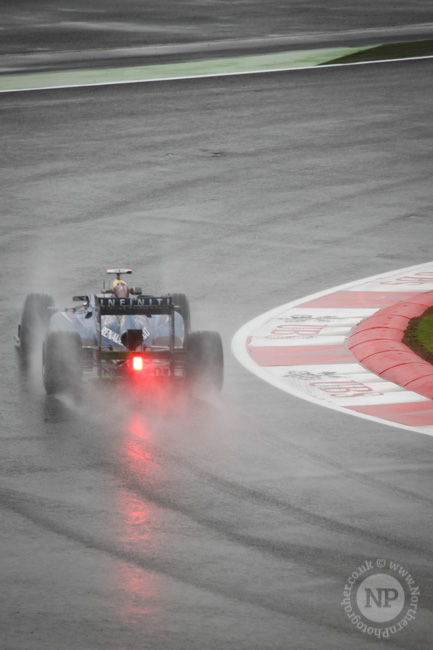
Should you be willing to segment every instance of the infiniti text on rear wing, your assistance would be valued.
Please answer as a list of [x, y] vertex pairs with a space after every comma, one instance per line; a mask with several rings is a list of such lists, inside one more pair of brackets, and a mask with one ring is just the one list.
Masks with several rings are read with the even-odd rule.
[[97, 297], [96, 301], [98, 310], [101, 316], [104, 315], [145, 315], [147, 316], [165, 314], [172, 314], [174, 310], [171, 296], [158, 297], [150, 296], [140, 296], [136, 298]]

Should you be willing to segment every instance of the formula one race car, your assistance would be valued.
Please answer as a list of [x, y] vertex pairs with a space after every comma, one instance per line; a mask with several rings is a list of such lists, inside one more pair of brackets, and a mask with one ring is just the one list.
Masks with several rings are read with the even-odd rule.
[[39, 354], [42, 347], [44, 386], [48, 394], [79, 390], [83, 378], [121, 380], [129, 381], [144, 387], [165, 381], [190, 386], [198, 383], [220, 392], [223, 384], [223, 347], [219, 333], [205, 331], [191, 332], [191, 324], [189, 302], [185, 295], [179, 293], [156, 296], [143, 294], [140, 288], [130, 288], [120, 276], [131, 273], [131, 269], [108, 269], [107, 273], [116, 276], [109, 289], [102, 288], [101, 293], [74, 296], [73, 301], [81, 303], [76, 307], [57, 312], [52, 297], [44, 294], [31, 294], [26, 297], [18, 330], [18, 341], [24, 360], [30, 360], [34, 353]]

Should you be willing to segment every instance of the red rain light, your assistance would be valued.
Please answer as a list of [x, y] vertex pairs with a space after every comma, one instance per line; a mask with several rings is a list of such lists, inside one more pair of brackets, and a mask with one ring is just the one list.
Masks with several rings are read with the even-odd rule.
[[135, 371], [139, 371], [143, 370], [143, 358], [140, 356], [134, 356], [132, 359], [132, 369]]

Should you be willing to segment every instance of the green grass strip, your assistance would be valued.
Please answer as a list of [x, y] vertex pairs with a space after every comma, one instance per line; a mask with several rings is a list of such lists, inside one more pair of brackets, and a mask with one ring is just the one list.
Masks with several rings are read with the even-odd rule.
[[90, 86], [108, 84], [132, 83], [156, 80], [191, 78], [218, 75], [243, 74], [247, 73], [273, 71], [314, 66], [322, 64], [337, 57], [347, 57], [367, 48], [340, 48], [309, 50], [227, 58], [212, 59], [198, 61], [105, 69], [83, 70], [7, 75], [0, 76], [0, 92], [49, 88], [61, 88], [79, 86]]
[[422, 316], [417, 318], [411, 319], [404, 335], [403, 342], [419, 356], [425, 360], [433, 364], [433, 307], [426, 310]]
[[400, 43], [394, 43], [372, 47], [346, 55], [340, 56], [338, 58], [328, 61], [327, 64], [345, 64], [362, 63], [387, 60], [413, 58], [426, 57], [433, 56], [433, 40], [427, 40], [425, 41], [419, 41]]

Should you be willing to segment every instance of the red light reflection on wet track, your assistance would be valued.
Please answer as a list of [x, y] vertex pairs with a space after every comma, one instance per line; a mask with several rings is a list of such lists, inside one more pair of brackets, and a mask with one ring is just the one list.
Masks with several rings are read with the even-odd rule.
[[[154, 559], [156, 546], [154, 536], [157, 510], [152, 503], [148, 503], [139, 490], [140, 483], [145, 477], [152, 460], [149, 442], [151, 435], [142, 414], [135, 413], [128, 418], [120, 445], [118, 461], [126, 478], [126, 485], [118, 488], [116, 495], [116, 517], [117, 539], [124, 553], [131, 556], [131, 563], [119, 562], [112, 577], [116, 584], [116, 589], [120, 589], [123, 595], [121, 599], [116, 605], [116, 616], [120, 616], [126, 625], [143, 625], [144, 620], [157, 625], [158, 617], [158, 598], [156, 594], [158, 590], [158, 576], [145, 568], [149, 560]], [[137, 491], [131, 489], [131, 485], [137, 485]], [[143, 566], [140, 566], [140, 557], [143, 561]]]

